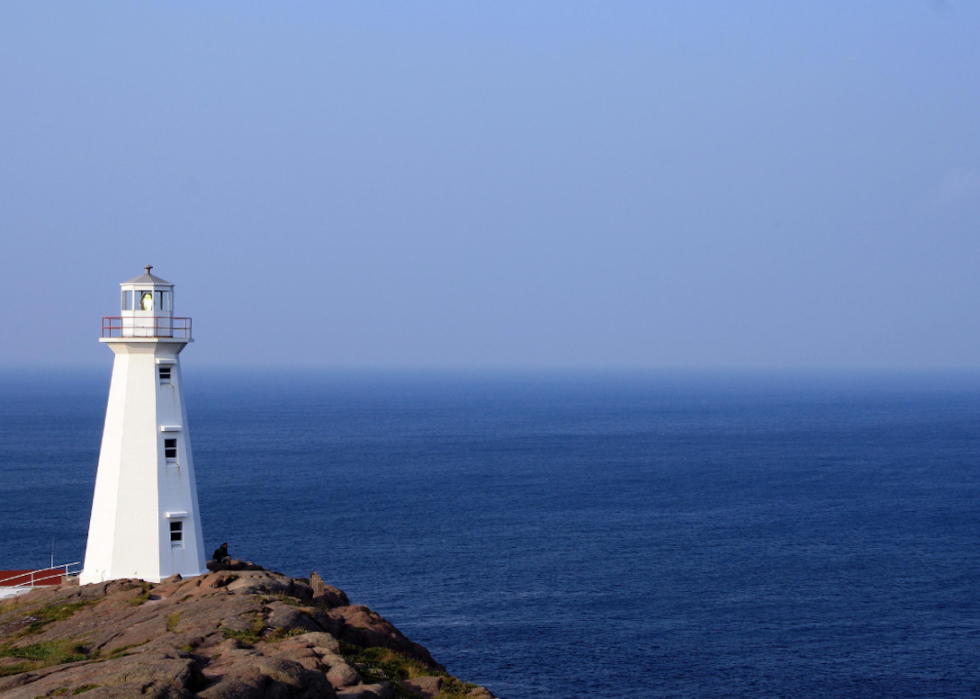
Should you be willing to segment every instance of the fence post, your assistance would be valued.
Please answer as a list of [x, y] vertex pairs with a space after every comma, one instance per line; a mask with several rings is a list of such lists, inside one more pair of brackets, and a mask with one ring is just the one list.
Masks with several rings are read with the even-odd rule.
[[311, 572], [309, 577], [314, 597], [321, 595], [325, 593], [325, 584], [322, 578], [321, 578], [316, 571]]

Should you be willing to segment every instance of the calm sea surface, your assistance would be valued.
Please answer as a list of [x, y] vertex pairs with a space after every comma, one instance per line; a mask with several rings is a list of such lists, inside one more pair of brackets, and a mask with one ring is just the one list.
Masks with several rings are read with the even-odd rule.
[[[891, 379], [860, 377], [634, 377], [270, 374], [256, 370], [212, 374], [187, 368], [184, 376], [206, 545], [230, 541], [232, 554], [301, 577], [313, 570], [390, 619], [454, 673], [509, 699], [648, 697], [978, 697], [980, 681], [980, 381], [946, 377]], [[0, 569], [47, 565], [53, 543], [58, 562], [82, 559], [108, 387], [108, 366], [103, 374], [0, 375]]]

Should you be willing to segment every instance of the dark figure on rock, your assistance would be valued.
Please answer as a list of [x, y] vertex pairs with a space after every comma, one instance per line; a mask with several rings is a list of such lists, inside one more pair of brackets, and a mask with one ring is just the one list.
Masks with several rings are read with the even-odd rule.
[[228, 562], [230, 558], [228, 550], [228, 543], [222, 543], [220, 547], [214, 551], [213, 556], [213, 560], [219, 562]]

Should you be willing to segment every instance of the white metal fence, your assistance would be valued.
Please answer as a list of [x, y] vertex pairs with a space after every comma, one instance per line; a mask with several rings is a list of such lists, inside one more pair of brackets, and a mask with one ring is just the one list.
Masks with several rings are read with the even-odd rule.
[[21, 572], [0, 579], [0, 598], [7, 597], [30, 591], [38, 587], [57, 585], [76, 578], [81, 571], [81, 562], [73, 562], [36, 570]]

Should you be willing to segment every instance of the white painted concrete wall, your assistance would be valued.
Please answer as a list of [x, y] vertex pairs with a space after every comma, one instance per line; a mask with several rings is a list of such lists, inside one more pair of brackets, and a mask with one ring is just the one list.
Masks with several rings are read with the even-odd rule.
[[[103, 338], [115, 355], [83, 571], [80, 576], [81, 585], [119, 578], [136, 578], [157, 582], [177, 572], [185, 577], [203, 574], [206, 570], [196, 486], [178, 356], [188, 341], [165, 338]], [[168, 513], [187, 513], [179, 518], [183, 521], [183, 541], [178, 545], [171, 545]], [[164, 438], [177, 438], [178, 453], [175, 465], [167, 465], [164, 453]], [[161, 384], [157, 375], [160, 364], [171, 367], [171, 385]], [[163, 427], [180, 427], [179, 431], [161, 432]]]

